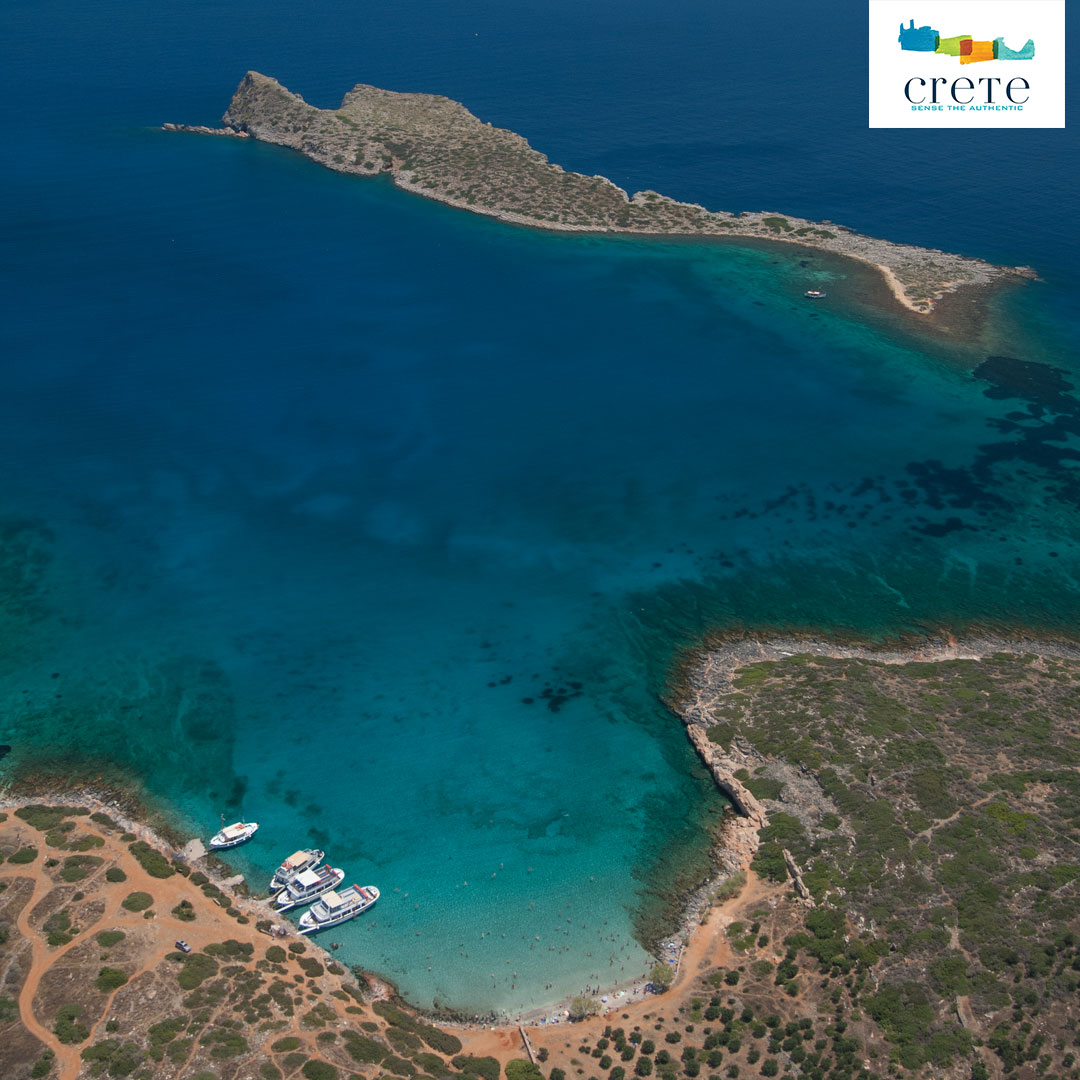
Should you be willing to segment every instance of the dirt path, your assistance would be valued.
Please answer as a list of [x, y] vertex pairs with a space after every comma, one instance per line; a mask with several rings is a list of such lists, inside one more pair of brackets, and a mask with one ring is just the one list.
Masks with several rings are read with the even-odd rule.
[[[718, 967], [731, 967], [736, 959], [726, 932], [730, 925], [758, 907], [770, 905], [773, 900], [786, 894], [788, 883], [778, 884], [764, 881], [748, 868], [746, 885], [737, 896], [711, 909], [707, 922], [695, 929], [681, 957], [678, 974], [671, 988], [661, 995], [637, 995], [617, 1000], [609, 1013], [573, 1023], [555, 1025], [528, 1023], [522, 1025], [535, 1047], [548, 1049], [550, 1057], [548, 1063], [566, 1066], [559, 1058], [573, 1054], [564, 1047], [568, 1040], [575, 1048], [579, 1043], [598, 1040], [607, 1026], [628, 1013], [632, 1022], [639, 1020], [638, 1014], [662, 1009], [667, 1016], [688, 1002], [700, 975]], [[461, 1039], [467, 1054], [494, 1057], [502, 1063], [514, 1058], [526, 1058], [526, 1051], [516, 1026], [481, 1029], [444, 1026]]]
[[20, 1019], [25, 1028], [55, 1053], [59, 1080], [73, 1080], [77, 1077], [81, 1061], [78, 1048], [61, 1044], [59, 1039], [39, 1022], [33, 1010], [33, 1004], [42, 976], [52, 966], [47, 944], [42, 935], [30, 926], [30, 917], [38, 902], [55, 887], [41, 865], [33, 865], [25, 876], [33, 879], [34, 891], [16, 919], [16, 928], [21, 938], [29, 943], [31, 948], [31, 966], [18, 997]]

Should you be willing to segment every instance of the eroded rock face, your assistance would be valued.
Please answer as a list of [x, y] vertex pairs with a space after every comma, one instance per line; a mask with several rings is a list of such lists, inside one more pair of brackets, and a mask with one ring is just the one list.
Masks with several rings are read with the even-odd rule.
[[292, 148], [336, 171], [369, 176], [387, 172], [399, 187], [465, 209], [515, 223], [556, 230], [740, 237], [778, 240], [849, 256], [879, 268], [898, 301], [914, 312], [929, 313], [937, 299], [965, 285], [981, 285], [1008, 278], [1036, 276], [1029, 267], [997, 267], [982, 260], [861, 236], [842, 226], [763, 212], [732, 214], [676, 201], [650, 190], [630, 195], [606, 178], [564, 171], [515, 133], [481, 121], [459, 103], [438, 95], [394, 92], [363, 84], [353, 87], [337, 110], [318, 110], [268, 76], [250, 71], [242, 80], [223, 119], [224, 130]]
[[687, 724], [687, 733], [699, 756], [709, 769], [717, 784], [732, 802], [738, 812], [756, 829], [763, 827], [767, 824], [766, 812], [756, 798], [734, 774], [744, 763], [725, 753], [722, 748], [710, 741], [705, 729], [697, 724]]

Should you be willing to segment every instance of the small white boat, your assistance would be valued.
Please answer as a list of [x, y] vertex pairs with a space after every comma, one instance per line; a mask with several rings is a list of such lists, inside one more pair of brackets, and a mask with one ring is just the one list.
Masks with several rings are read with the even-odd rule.
[[218, 850], [235, 847], [251, 838], [259, 827], [257, 822], [238, 822], [224, 827], [214, 836], [209, 840], [209, 848]]
[[301, 872], [277, 897], [275, 902], [277, 911], [285, 911], [309, 903], [338, 886], [344, 879], [344, 870], [323, 865], [317, 869], [309, 869]]
[[824, 298], [828, 295], [825, 291], [819, 290], [808, 290], [804, 293], [804, 297], [815, 299]]
[[345, 922], [359, 915], [371, 907], [379, 898], [379, 890], [373, 886], [362, 887], [354, 884], [338, 893], [333, 891], [327, 893], [308, 910], [299, 920], [298, 929], [303, 934], [313, 933]]
[[295, 852], [286, 859], [277, 870], [270, 881], [269, 892], [274, 893], [279, 892], [287, 887], [301, 872], [317, 867], [324, 858], [324, 851], [317, 849], [303, 849]]

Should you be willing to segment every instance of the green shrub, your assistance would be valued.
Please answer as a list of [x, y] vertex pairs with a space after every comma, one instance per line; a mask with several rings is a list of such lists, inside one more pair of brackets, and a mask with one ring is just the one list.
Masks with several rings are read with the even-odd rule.
[[189, 900], [183, 899], [177, 906], [172, 909], [171, 914], [180, 921], [193, 922], [196, 918], [196, 914], [192, 904]]
[[283, 1053], [295, 1050], [299, 1048], [301, 1044], [301, 1040], [297, 1037], [289, 1036], [278, 1040], [272, 1044], [271, 1049], [277, 1053]]
[[425, 1074], [434, 1077], [443, 1076], [449, 1074], [450, 1070], [446, 1063], [437, 1055], [427, 1052], [421, 1052], [414, 1055], [413, 1060], [417, 1066], [423, 1070]]
[[54, 1055], [52, 1050], [45, 1050], [40, 1057], [34, 1063], [29, 1074], [32, 1080], [37, 1080], [48, 1075], [52, 1069]]
[[148, 874], [154, 878], [163, 879], [173, 876], [177, 871], [162, 854], [144, 841], [138, 841], [129, 845], [129, 850]]
[[184, 955], [182, 968], [178, 973], [178, 983], [183, 990], [190, 991], [201, 985], [205, 980], [217, 974], [218, 964], [213, 958], [202, 953], [196, 952]]
[[62, 880], [69, 883], [80, 881], [87, 877], [93, 870], [102, 865], [104, 861], [101, 857], [81, 854], [65, 857], [60, 876]]
[[70, 930], [72, 925], [70, 917], [66, 909], [62, 909], [54, 913], [47, 918], [43, 925], [44, 932], [48, 934], [59, 933], [64, 933]]
[[127, 875], [120, 867], [111, 867], [106, 870], [105, 877], [106, 881], [113, 883], [119, 883], [127, 880]]
[[541, 1070], [530, 1061], [522, 1059], [512, 1059], [506, 1063], [505, 1068], [506, 1080], [544, 1080]]
[[151, 1047], [161, 1047], [171, 1042], [187, 1025], [187, 1021], [183, 1016], [165, 1020], [150, 1026], [148, 1031]]
[[344, 1033], [345, 1047], [350, 1056], [359, 1064], [376, 1064], [381, 1062], [387, 1055], [389, 1051], [380, 1043], [364, 1035], [350, 1031]]
[[422, 1040], [433, 1049], [443, 1054], [450, 1055], [459, 1054], [462, 1049], [462, 1043], [457, 1037], [450, 1033], [429, 1025], [418, 1023], [415, 1030]]
[[48, 832], [54, 829], [66, 818], [76, 816], [87, 816], [89, 811], [81, 808], [60, 806], [56, 807], [37, 804], [21, 808], [15, 811], [15, 816], [19, 818], [39, 831]]
[[228, 939], [224, 942], [208, 944], [204, 950], [207, 955], [216, 956], [222, 956], [235, 959], [250, 959], [254, 951], [254, 946], [248, 943], [241, 942], [235, 939]]
[[100, 931], [95, 937], [99, 945], [104, 948], [111, 948], [125, 938], [125, 932], [118, 930]]
[[61, 1042], [68, 1045], [84, 1041], [90, 1034], [88, 1027], [79, 1020], [83, 1011], [82, 1006], [75, 1004], [69, 1004], [61, 1007], [57, 1014], [53, 1029], [54, 1033]]
[[150, 894], [140, 891], [135, 891], [130, 894], [122, 901], [121, 906], [125, 909], [132, 912], [140, 912], [149, 909], [153, 903], [153, 898]]
[[273, 1064], [269, 1062], [263, 1062], [259, 1068], [259, 1074], [262, 1080], [282, 1080], [283, 1073]]
[[27, 864], [33, 862], [36, 858], [38, 854], [38, 850], [33, 847], [25, 847], [17, 851], [8, 857], [8, 862], [12, 864]]
[[241, 1033], [230, 1028], [216, 1027], [204, 1032], [199, 1041], [203, 1044], [210, 1046], [210, 1057], [217, 1059], [225, 1059], [235, 1057], [247, 1052], [248, 1046], [246, 1039]]
[[301, 1071], [306, 1080], [337, 1080], [339, 1074], [336, 1067], [328, 1063], [316, 1060], [309, 1060], [303, 1067]]
[[265, 955], [267, 960], [273, 963], [279, 964], [285, 962], [287, 955], [284, 949], [281, 946], [273, 945], [267, 948]]
[[492, 1057], [478, 1057], [470, 1055], [458, 1055], [453, 1058], [452, 1064], [455, 1068], [469, 1076], [478, 1077], [482, 1080], [499, 1080], [501, 1070], [498, 1060]]
[[94, 984], [99, 991], [108, 992], [117, 989], [128, 981], [128, 976], [122, 970], [106, 967], [99, 970], [99, 974]]

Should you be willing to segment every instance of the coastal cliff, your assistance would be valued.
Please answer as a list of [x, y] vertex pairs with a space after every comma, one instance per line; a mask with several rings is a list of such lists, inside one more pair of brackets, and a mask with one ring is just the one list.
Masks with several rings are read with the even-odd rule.
[[[897, 300], [913, 312], [929, 313], [939, 298], [965, 285], [984, 285], [1014, 277], [1036, 277], [1029, 267], [998, 267], [983, 260], [862, 236], [842, 226], [764, 212], [733, 214], [679, 202], [650, 190], [630, 195], [606, 178], [565, 171], [515, 133], [481, 121], [458, 102], [438, 95], [393, 92], [358, 83], [335, 111], [315, 108], [268, 76], [249, 71], [241, 82], [223, 119], [224, 129], [206, 129], [215, 134], [230, 133], [292, 148], [335, 171], [366, 176], [387, 173], [400, 188], [464, 209], [516, 224], [563, 231], [758, 238], [797, 244], [855, 258], [880, 269]], [[205, 130], [168, 124], [169, 130]]]

